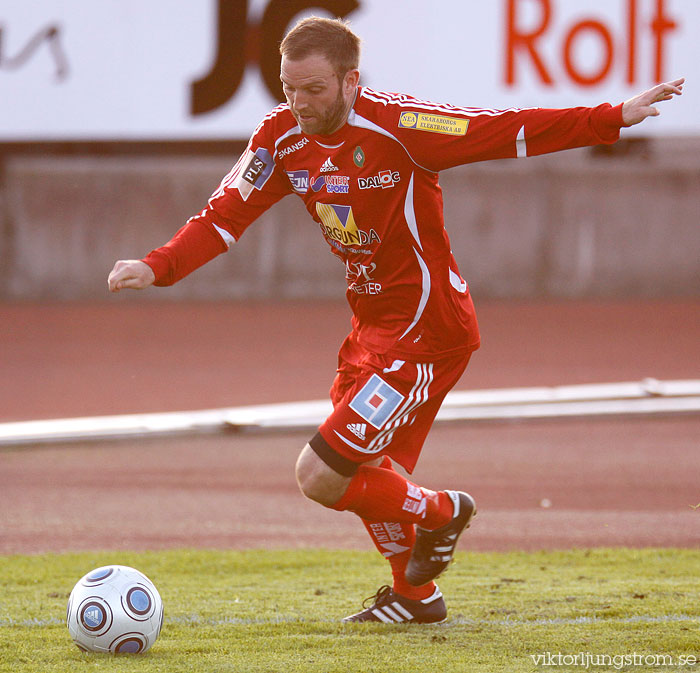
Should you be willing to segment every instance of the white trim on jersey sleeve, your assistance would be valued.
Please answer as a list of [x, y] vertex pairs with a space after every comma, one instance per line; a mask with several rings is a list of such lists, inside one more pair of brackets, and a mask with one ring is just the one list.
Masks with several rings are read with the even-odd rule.
[[467, 289], [467, 285], [466, 281], [462, 278], [449, 267], [449, 277], [450, 283], [454, 289], [462, 294], [466, 293]]
[[228, 248], [232, 245], [236, 243], [235, 237], [228, 231], [218, 226], [214, 223], [211, 224], [217, 232], [221, 237]]
[[406, 94], [391, 94], [370, 89], [365, 87], [360, 94], [364, 98], [385, 105], [395, 105], [409, 109], [418, 109], [450, 115], [457, 114], [467, 117], [484, 116], [499, 116], [508, 113], [530, 110], [538, 108], [519, 108], [515, 107], [502, 109], [481, 108], [457, 106], [447, 103], [437, 103], [416, 98]]
[[526, 126], [522, 125], [518, 132], [516, 139], [516, 152], [517, 158], [523, 158], [527, 157], [527, 147], [525, 135], [525, 127]]

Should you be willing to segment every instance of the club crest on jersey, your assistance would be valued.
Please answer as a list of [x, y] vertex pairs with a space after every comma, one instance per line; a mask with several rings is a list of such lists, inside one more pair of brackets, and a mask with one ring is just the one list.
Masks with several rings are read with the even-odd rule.
[[354, 151], [353, 156], [353, 160], [355, 164], [358, 168], [363, 168], [365, 160], [365, 155], [363, 150], [361, 146], [357, 146]]
[[412, 129], [456, 136], [464, 136], [467, 131], [469, 120], [465, 119], [427, 113], [404, 112], [399, 116], [398, 127], [403, 128]]
[[266, 148], [258, 147], [253, 154], [250, 149], [246, 150], [242, 163], [243, 168], [238, 174], [234, 182], [234, 186], [238, 189], [243, 199], [246, 201], [253, 189], [261, 190], [271, 175], [273, 170], [273, 162], [272, 157]]
[[316, 211], [321, 223], [321, 230], [328, 240], [340, 243], [344, 246], [368, 245], [381, 242], [380, 238], [373, 228], [368, 232], [359, 229], [354, 219], [352, 207], [348, 205], [328, 204], [318, 202], [316, 206]]
[[403, 401], [405, 397], [374, 373], [369, 380], [351, 401], [349, 407], [363, 419], [379, 430], [389, 419]]

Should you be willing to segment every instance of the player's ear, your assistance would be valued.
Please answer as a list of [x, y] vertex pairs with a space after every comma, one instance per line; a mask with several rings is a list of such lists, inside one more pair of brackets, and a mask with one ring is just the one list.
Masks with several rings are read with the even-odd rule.
[[343, 79], [343, 89], [344, 93], [348, 95], [353, 94], [355, 90], [359, 83], [360, 73], [358, 69], [353, 69], [348, 71], [345, 75]]

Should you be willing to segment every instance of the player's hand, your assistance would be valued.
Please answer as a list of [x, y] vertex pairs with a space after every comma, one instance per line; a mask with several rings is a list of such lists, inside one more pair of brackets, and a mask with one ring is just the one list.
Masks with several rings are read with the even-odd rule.
[[676, 80], [660, 84], [624, 102], [622, 108], [622, 118], [625, 126], [631, 126], [639, 123], [650, 116], [658, 116], [661, 112], [652, 104], [669, 100], [675, 95], [681, 95], [683, 86], [685, 79], [681, 78]]
[[123, 289], [143, 289], [148, 287], [155, 282], [155, 276], [153, 271], [150, 266], [143, 262], [138, 260], [118, 260], [109, 275], [108, 280], [109, 290], [112, 292], [118, 292]]

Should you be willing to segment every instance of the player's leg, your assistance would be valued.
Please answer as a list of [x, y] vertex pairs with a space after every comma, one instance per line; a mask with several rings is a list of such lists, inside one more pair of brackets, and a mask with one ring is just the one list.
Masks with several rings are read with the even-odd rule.
[[[427, 584], [422, 587], [415, 587], [407, 583], [405, 576], [405, 570], [410, 558], [416, 535], [415, 525], [397, 522], [381, 521], [373, 521], [362, 519], [364, 525], [378, 551], [387, 559], [391, 566], [393, 579], [393, 588], [395, 592], [408, 598], [415, 600], [426, 598], [433, 593], [434, 588]], [[386, 455], [378, 466], [389, 471], [394, 469], [391, 459]]]
[[[442, 600], [431, 580], [447, 567], [460, 532], [468, 526], [474, 507], [470, 496], [454, 492], [436, 492], [413, 483], [391, 469], [391, 461], [385, 461], [382, 467], [370, 463], [373, 454], [393, 451], [407, 468], [412, 468], [441, 401], [466, 366], [468, 357], [441, 363], [435, 372], [433, 365], [377, 362], [366, 359], [352, 372], [343, 385], [336, 385], [335, 411], [302, 453], [297, 464], [297, 475], [301, 489], [308, 497], [335, 509], [353, 511], [362, 518], [379, 551], [389, 559], [394, 577], [394, 590], [389, 594], [384, 592], [375, 605], [381, 607], [380, 600], [394, 602], [397, 594], [409, 611], [429, 610], [425, 620], [419, 618], [412, 621], [437, 621], [436, 605]], [[416, 561], [408, 550], [386, 550], [383, 530], [400, 531], [408, 548], [413, 544], [415, 523], [419, 525], [419, 537], [424, 532], [438, 530], [438, 548], [428, 556], [427, 576], [424, 562], [415, 574]], [[413, 565], [413, 580], [407, 582], [406, 569]], [[325, 437], [340, 438], [331, 446]], [[384, 617], [383, 608], [378, 612], [380, 620]], [[431, 558], [438, 554], [438, 563]], [[409, 603], [416, 598], [420, 603]]]
[[[393, 580], [393, 589], [398, 593], [412, 599], [424, 599], [433, 593], [435, 587], [428, 584], [416, 588], [406, 581], [405, 570], [410, 558], [416, 536], [415, 525], [411, 523], [392, 521], [379, 521], [361, 517], [367, 531], [380, 554], [386, 558], [391, 565]], [[301, 489], [308, 497], [329, 507], [339, 502], [353, 479], [349, 476], [345, 476], [333, 470], [324, 481], [319, 473], [325, 471], [329, 466], [318, 458], [315, 452], [303, 451], [297, 463], [297, 479]], [[393, 470], [392, 460], [387, 455], [369, 464], [387, 470]], [[350, 465], [347, 472], [355, 472], [358, 466]], [[338, 469], [344, 469], [338, 464]]]
[[[364, 524], [376, 548], [391, 564], [394, 590], [410, 599], [422, 599], [431, 595], [434, 589], [429, 584], [419, 587], [412, 586], [406, 581], [405, 570], [410, 558], [416, 537], [415, 526], [412, 522], [400, 522], [391, 520], [381, 521], [361, 517]], [[352, 479], [333, 471], [324, 484], [315, 474], [314, 479], [318, 489], [312, 499], [331, 507], [341, 499]], [[327, 467], [324, 462], [319, 463], [314, 454], [303, 453], [297, 464], [297, 477], [302, 491], [309, 495], [311, 486], [307, 479], [313, 473], [317, 473]], [[371, 463], [385, 470], [394, 471], [391, 459], [386, 456]], [[308, 460], [310, 464], [307, 469], [303, 466]], [[352, 465], [351, 470], [356, 469]]]
[[[411, 557], [416, 537], [416, 526], [412, 524], [386, 521], [371, 521], [363, 518], [362, 520], [377, 550], [386, 558], [390, 565], [393, 579], [392, 589], [395, 594], [412, 601], [428, 601], [432, 603], [431, 598], [438, 598], [439, 593], [435, 584], [431, 581], [418, 586], [411, 585], [406, 579], [406, 569]], [[394, 467], [390, 458], [385, 456], [379, 466], [392, 471]], [[430, 610], [430, 621], [439, 616], [436, 612], [437, 604], [432, 604]], [[359, 615], [353, 615], [349, 620], [356, 621]], [[424, 605], [420, 605], [421, 611], [425, 611]]]
[[[377, 549], [388, 561], [392, 569], [393, 585], [382, 587], [372, 599], [373, 603], [366, 609], [343, 619], [352, 622], [370, 621], [432, 623], [443, 621], [446, 617], [446, 607], [441, 593], [433, 581], [427, 581], [417, 588], [408, 583], [405, 573], [416, 537], [415, 514], [411, 514], [410, 521], [372, 520], [360, 517]], [[297, 477], [301, 490], [312, 499], [332, 507], [332, 502], [339, 494], [342, 501], [342, 490], [350, 485], [354, 478], [339, 473], [322, 461], [308, 445], [297, 460]], [[386, 472], [392, 481], [408, 482], [393, 470], [390, 459], [386, 458], [379, 460], [380, 465], [351, 465], [343, 466], [334, 461], [334, 465], [345, 472], [358, 471], [365, 468]], [[386, 510], [377, 509], [377, 515]], [[412, 484], [414, 489], [420, 488]]]
[[[303, 449], [297, 461], [296, 470], [298, 484], [305, 496], [325, 506], [341, 511], [350, 511], [369, 521], [389, 521], [410, 524], [419, 524], [429, 530], [441, 527], [452, 519], [453, 502], [447, 492], [436, 492], [413, 483], [395, 471], [368, 464], [357, 464], [336, 454], [319, 433]], [[341, 460], [346, 463], [340, 468]]]
[[[297, 462], [297, 478], [301, 490], [309, 498], [339, 511], [352, 511], [366, 522], [399, 524], [408, 528], [418, 524], [418, 545], [413, 545], [414, 555], [401, 570], [408, 584], [419, 587], [427, 584], [444, 571], [451, 561], [460, 534], [468, 527], [475, 510], [474, 500], [466, 493], [454, 491], [434, 491], [410, 481], [394, 470], [367, 464], [358, 465], [334, 452], [321, 435], [317, 434], [302, 452]], [[407, 539], [414, 536], [406, 532]]]

